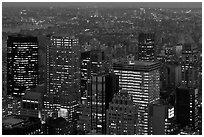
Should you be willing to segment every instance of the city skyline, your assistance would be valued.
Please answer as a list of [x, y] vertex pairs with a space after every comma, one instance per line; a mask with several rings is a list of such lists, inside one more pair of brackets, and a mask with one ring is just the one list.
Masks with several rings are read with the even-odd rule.
[[43, 3], [18, 3], [3, 3], [2, 8], [2, 135], [9, 135], [202, 135], [202, 11], [201, 2], [188, 3], [139, 2], [98, 3], [94, 2], [78, 3], [73, 2], [53, 3], [49, 2]]

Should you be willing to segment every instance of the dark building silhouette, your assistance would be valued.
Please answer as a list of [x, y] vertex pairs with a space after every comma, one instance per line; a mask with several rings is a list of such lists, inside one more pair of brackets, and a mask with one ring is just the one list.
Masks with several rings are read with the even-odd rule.
[[150, 104], [149, 107], [149, 128], [149, 134], [152, 135], [170, 135], [175, 134], [178, 129], [176, 125], [175, 115], [175, 111], [174, 106], [159, 104], [160, 103], [156, 104]]
[[155, 53], [156, 49], [155, 44], [155, 34], [153, 33], [140, 33], [139, 35], [138, 42], [139, 40], [138, 51], [138, 60], [150, 61], [154, 61], [155, 59]]
[[177, 122], [181, 127], [182, 128], [186, 126], [190, 126], [193, 130], [197, 130], [198, 128], [198, 89], [194, 88], [178, 87], [176, 90], [176, 101], [175, 105], [176, 111], [176, 120]]
[[8, 36], [7, 43], [7, 93], [9, 95], [19, 97], [23, 96], [25, 94], [24, 91], [29, 88], [35, 87], [38, 83], [38, 42], [37, 37], [29, 36], [18, 35], [14, 35], [12, 36]]
[[81, 93], [81, 97], [82, 105], [86, 99], [87, 99], [89, 95], [90, 97], [90, 93], [88, 93], [88, 88], [90, 88], [90, 82], [91, 76], [94, 76], [98, 74], [98, 73], [102, 73], [106, 71], [105, 66], [105, 55], [103, 51], [99, 50], [92, 50], [90, 51], [82, 52], [81, 55], [81, 88], [80, 86]]
[[99, 74], [95, 76], [91, 76], [90, 86], [91, 84], [91, 88], [87, 91], [90, 92], [90, 96], [87, 100], [86, 104], [82, 105], [83, 107], [81, 112], [82, 112], [81, 116], [79, 116], [79, 122], [78, 120], [79, 129], [80, 131], [84, 131], [86, 133], [90, 133], [92, 132], [102, 134], [106, 134], [106, 110], [107, 110], [109, 106], [109, 102], [112, 100], [114, 93], [117, 93], [119, 89], [118, 78], [115, 74], [111, 73], [110, 74], [106, 73], [104, 74]]
[[66, 120], [64, 118], [60, 117], [59, 118], [53, 119], [54, 118], [49, 118], [47, 119], [45, 124], [43, 126], [43, 134], [46, 135], [67, 135], [69, 132], [68, 124]]

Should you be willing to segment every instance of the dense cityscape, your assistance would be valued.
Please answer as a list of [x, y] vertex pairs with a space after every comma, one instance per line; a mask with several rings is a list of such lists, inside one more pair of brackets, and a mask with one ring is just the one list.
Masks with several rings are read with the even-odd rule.
[[4, 6], [2, 2], [2, 135], [9, 135], [202, 135], [202, 8], [172, 8], [130, 7], [85, 6], [81, 5], [63, 7], [53, 6], [18, 6], [14, 7]]

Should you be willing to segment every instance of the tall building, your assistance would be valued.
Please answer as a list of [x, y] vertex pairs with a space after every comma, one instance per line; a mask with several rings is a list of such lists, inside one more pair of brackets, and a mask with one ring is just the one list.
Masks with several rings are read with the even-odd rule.
[[155, 34], [153, 33], [140, 33], [139, 36], [139, 40], [138, 38], [139, 43], [138, 48], [138, 60], [150, 61], [154, 61], [155, 59], [155, 53], [156, 49], [155, 44]]
[[46, 57], [47, 67], [46, 73], [47, 71], [47, 75], [46, 86], [47, 84], [46, 92], [44, 95], [44, 107], [43, 114], [44, 112], [47, 118], [50, 114], [50, 116], [57, 117], [61, 117], [65, 118], [68, 122], [72, 122], [77, 119], [74, 118], [79, 102], [79, 83], [80, 83], [79, 79], [80, 75], [79, 66], [79, 48], [78, 39], [74, 37], [62, 36], [52, 36], [50, 37], [51, 43], [51, 45], [47, 44], [47, 53]]
[[175, 110], [173, 106], [160, 104], [150, 104], [149, 107], [149, 121], [150, 119], [149, 126], [149, 134], [154, 135], [170, 135], [175, 134], [175, 133], [177, 129], [175, 119]]
[[93, 50], [89, 51], [83, 52], [81, 54], [81, 80], [80, 84], [81, 84], [80, 88], [81, 94], [81, 101], [83, 104], [86, 99], [87, 101], [87, 97], [91, 95], [88, 92], [88, 88], [90, 88], [90, 84], [91, 76], [95, 76], [99, 73], [104, 73], [106, 71], [105, 66], [105, 55], [103, 51], [99, 50]]
[[183, 86], [185, 86], [194, 87], [198, 85], [198, 50], [197, 46], [192, 43], [186, 43], [183, 45], [182, 54], [182, 60], [181, 69], [182, 77], [181, 82]]
[[151, 103], [153, 104], [159, 100], [160, 96], [160, 75], [159, 71], [160, 65], [158, 62], [152, 62], [136, 61], [132, 63], [115, 63], [113, 66], [114, 71], [116, 75], [119, 75], [119, 87], [123, 90], [127, 90], [130, 95], [132, 95], [134, 104], [138, 105], [139, 106], [138, 111], [138, 124], [139, 130], [138, 134], [148, 134], [148, 104]]
[[119, 88], [118, 90], [119, 85], [118, 82], [118, 78], [115, 74], [111, 73], [106, 73], [104, 74], [99, 74], [95, 76], [91, 76], [91, 83], [90, 81], [91, 88], [87, 91], [90, 93], [90, 97], [88, 97], [87, 102], [85, 105], [81, 115], [79, 118], [79, 123], [78, 121], [79, 127], [79, 128], [81, 131], [85, 131], [85, 133], [96, 132], [94, 133], [106, 134], [106, 110], [107, 110], [109, 106], [109, 102], [112, 100], [114, 93], [118, 92]]
[[7, 43], [7, 90], [7, 94], [10, 95], [17, 97], [21, 97], [25, 94], [24, 91], [29, 88], [35, 87], [38, 83], [38, 42], [37, 37], [18, 35], [14, 35], [12, 36], [8, 36]]
[[176, 100], [175, 104], [176, 112], [176, 120], [179, 125], [183, 128], [183, 127], [187, 126], [191, 127], [193, 131], [199, 130], [198, 129], [198, 89], [194, 88], [178, 87], [176, 90]]
[[112, 100], [112, 102], [110, 102], [109, 107], [107, 111], [106, 118], [106, 132], [107, 130], [106, 134], [111, 135], [133, 135], [138, 134], [138, 127], [137, 114], [138, 106], [134, 105], [133, 102], [132, 97], [127, 93], [129, 92], [125, 91], [122, 90], [118, 93], [114, 94], [114, 96]]

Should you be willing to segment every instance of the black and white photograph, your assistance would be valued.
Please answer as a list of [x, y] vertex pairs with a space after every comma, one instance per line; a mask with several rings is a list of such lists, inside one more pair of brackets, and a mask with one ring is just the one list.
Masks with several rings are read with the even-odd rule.
[[165, 1], [161, 2], [147, 1], [65, 1], [42, 1], [15, 1], [11, 2], [2, 1], [2, 43], [1, 50], [2, 104], [2, 135], [202, 135], [202, 1]]

